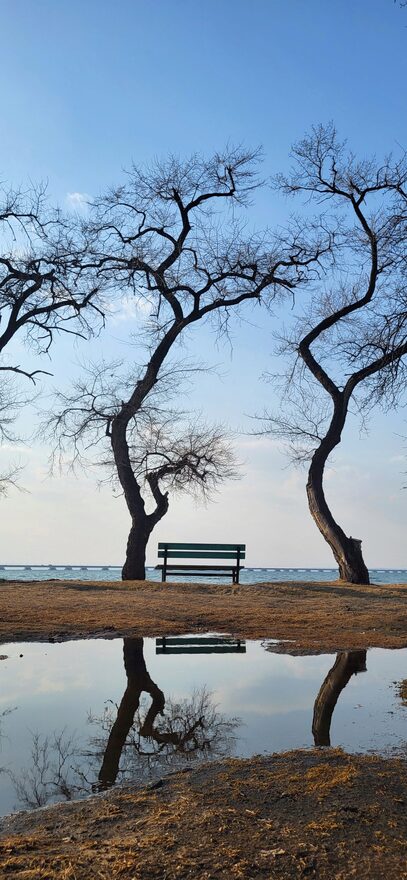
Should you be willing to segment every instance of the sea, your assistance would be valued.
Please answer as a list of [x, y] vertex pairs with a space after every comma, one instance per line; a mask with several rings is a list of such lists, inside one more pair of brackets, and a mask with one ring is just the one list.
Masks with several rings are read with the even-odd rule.
[[[98, 581], [121, 581], [121, 566], [107, 565], [73, 565], [0, 564], [0, 579], [28, 581], [52, 579]], [[272, 567], [249, 567], [241, 569], [240, 580], [241, 584], [252, 584], [268, 582], [288, 582], [293, 581], [312, 582], [330, 581], [338, 579], [338, 569], [325, 567], [302, 568]], [[383, 568], [374, 568], [369, 570], [371, 584], [381, 584], [407, 583], [407, 569]], [[146, 580], [161, 581], [161, 572], [156, 570], [154, 566], [146, 566]], [[213, 582], [214, 578], [199, 577], [200, 582]], [[197, 579], [184, 577], [183, 582], [193, 581]], [[230, 574], [226, 577], [230, 581]]]

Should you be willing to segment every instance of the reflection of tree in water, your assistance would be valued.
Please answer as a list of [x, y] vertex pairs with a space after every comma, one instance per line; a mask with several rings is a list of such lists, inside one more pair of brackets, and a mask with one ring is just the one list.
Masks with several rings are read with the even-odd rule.
[[30, 809], [41, 807], [48, 803], [63, 799], [69, 800], [89, 790], [90, 786], [87, 782], [86, 776], [82, 766], [80, 747], [75, 735], [68, 735], [65, 730], [55, 731], [48, 736], [42, 736], [37, 732], [32, 733], [30, 764], [20, 775], [9, 771], [9, 775], [12, 780], [19, 803]]
[[13, 708], [7, 708], [0, 711], [0, 741], [4, 735], [3, 731], [3, 727], [4, 719], [14, 711], [15, 711], [15, 707]]
[[[235, 718], [227, 719], [219, 713], [210, 695], [204, 688], [194, 692], [190, 698], [177, 702], [165, 699], [163, 692], [152, 680], [147, 670], [143, 652], [143, 639], [124, 639], [124, 662], [127, 678], [127, 686], [119, 706], [112, 704], [100, 717], [91, 715], [88, 720], [99, 730], [90, 740], [87, 749], [81, 747], [75, 737], [68, 736], [65, 731], [43, 738], [37, 734], [33, 735], [30, 769], [17, 777], [12, 776], [19, 802], [30, 807], [41, 806], [49, 801], [72, 798], [96, 788], [106, 789], [117, 780], [133, 779], [144, 780], [150, 776], [183, 766], [188, 761], [200, 761], [229, 755], [233, 750], [235, 739], [234, 732], [241, 722]], [[142, 697], [143, 692], [151, 697], [151, 704], [148, 709]], [[94, 785], [96, 774], [99, 781]]]
[[366, 650], [356, 650], [338, 653], [334, 664], [328, 673], [322, 685], [315, 701], [312, 728], [315, 746], [330, 746], [330, 730], [332, 715], [339, 697], [353, 675], [366, 670]]
[[[6, 735], [4, 732], [4, 719], [8, 716], [15, 711], [16, 707], [3, 709], [0, 713], [0, 751], [1, 753], [2, 740]], [[2, 767], [0, 763], [0, 775], [7, 773], [6, 768]]]
[[9, 707], [0, 711], [0, 739], [4, 736], [3, 729], [3, 727], [4, 719], [16, 710], [16, 707]]
[[[182, 765], [186, 760], [218, 757], [231, 753], [234, 741], [233, 732], [239, 723], [236, 719], [227, 720], [217, 712], [210, 695], [204, 689], [194, 692], [190, 698], [177, 702], [170, 700], [166, 702], [163, 692], [152, 680], [147, 670], [143, 653], [143, 639], [124, 639], [124, 661], [128, 684], [114, 720], [110, 711], [101, 717], [91, 719], [102, 729], [102, 735], [92, 740], [98, 754], [104, 755], [99, 775], [100, 787], [106, 787], [115, 783], [119, 770], [119, 762], [122, 757], [120, 773], [122, 777], [137, 770], [137, 775], [149, 775], [167, 766]], [[146, 713], [141, 698], [143, 692], [151, 696], [151, 705]], [[104, 732], [109, 733], [106, 746]]]
[[[330, 730], [333, 713], [341, 692], [346, 686], [353, 675], [366, 671], [366, 650], [343, 651], [337, 654], [335, 662], [324, 680], [314, 703], [312, 730], [315, 746], [330, 746]], [[292, 657], [304, 656], [302, 650], [294, 645], [290, 647], [289, 651], [282, 650], [278, 644], [264, 640], [262, 644], [266, 651], [274, 654], [287, 653]], [[319, 652], [315, 651], [305, 655], [310, 656]]]

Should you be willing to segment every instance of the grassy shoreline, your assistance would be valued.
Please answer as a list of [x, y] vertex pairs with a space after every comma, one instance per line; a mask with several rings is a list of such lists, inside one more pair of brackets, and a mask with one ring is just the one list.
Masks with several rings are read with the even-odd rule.
[[272, 638], [282, 641], [281, 650], [301, 652], [325, 652], [372, 647], [402, 648], [407, 646], [407, 584], [356, 586], [340, 582], [306, 583], [300, 581], [249, 585], [183, 583], [76, 581], [48, 580], [44, 581], [4, 581], [0, 583], [0, 642], [62, 640], [92, 637], [148, 636], [152, 635], [213, 632], [228, 632], [243, 638]]

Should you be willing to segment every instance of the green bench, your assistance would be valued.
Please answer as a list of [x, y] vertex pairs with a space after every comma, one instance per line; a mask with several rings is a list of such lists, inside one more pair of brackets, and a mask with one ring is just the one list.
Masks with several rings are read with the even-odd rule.
[[[162, 570], [162, 582], [166, 581], [168, 575], [174, 576], [213, 577], [231, 577], [233, 583], [239, 583], [239, 577], [242, 566], [240, 561], [245, 559], [246, 544], [185, 543], [177, 543], [159, 542], [158, 547], [158, 558], [163, 559], [163, 563], [157, 565], [156, 569]], [[182, 559], [229, 560], [229, 564], [192, 564], [168, 563], [172, 559]]]
[[190, 636], [178, 637], [165, 636], [156, 638], [156, 654], [190, 654], [223, 653], [246, 653], [246, 641], [232, 637], [214, 636]]

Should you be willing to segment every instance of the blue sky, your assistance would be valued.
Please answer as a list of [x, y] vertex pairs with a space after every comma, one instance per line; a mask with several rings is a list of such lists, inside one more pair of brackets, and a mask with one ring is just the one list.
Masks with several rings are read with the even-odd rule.
[[[264, 176], [288, 167], [289, 146], [314, 124], [332, 119], [357, 152], [381, 154], [407, 145], [406, 84], [407, 11], [388, 0], [275, 0], [233, 1], [157, 0], [153, 2], [50, 0], [2, 0], [0, 7], [2, 35], [0, 178], [15, 183], [48, 179], [51, 198], [66, 207], [71, 193], [92, 194], [119, 180], [123, 167], [173, 152], [182, 155], [222, 148], [227, 141], [265, 148]], [[241, 435], [238, 452], [245, 463], [245, 477], [225, 490], [213, 507], [197, 510], [190, 501], [177, 499], [155, 537], [247, 540], [251, 564], [326, 565], [332, 558], [308, 515], [305, 499], [305, 474], [290, 469], [276, 444]], [[23, 481], [30, 494], [13, 493], [2, 505], [7, 515], [0, 556], [6, 561], [57, 561], [122, 562], [128, 522], [122, 499], [113, 499], [107, 487], [97, 492], [93, 475], [47, 479], [46, 450], [32, 443], [19, 454], [27, 464]], [[404, 532], [407, 492], [403, 492], [405, 411], [396, 415], [374, 418], [369, 436], [360, 438], [356, 423], [350, 423], [326, 484], [334, 512], [348, 533], [363, 537], [368, 564], [407, 566]], [[207, 330], [195, 329], [193, 348], [221, 366], [223, 379], [206, 379], [192, 402], [214, 418], [225, 418], [242, 431], [250, 428], [246, 415], [262, 408], [272, 391], [258, 380], [271, 361], [270, 320], [261, 314], [249, 316], [261, 329], [243, 323], [234, 330], [233, 350], [215, 346]], [[254, 224], [271, 226], [282, 219], [285, 207], [267, 190], [257, 197], [250, 216]], [[52, 368], [58, 385], [76, 368], [78, 351], [66, 343], [55, 350]], [[137, 325], [123, 321], [110, 326], [101, 344], [104, 354], [121, 349], [128, 355], [127, 334]], [[27, 525], [24, 543], [17, 536], [16, 523]], [[154, 536], [149, 559], [155, 560]], [[78, 497], [83, 515], [78, 518]]]

